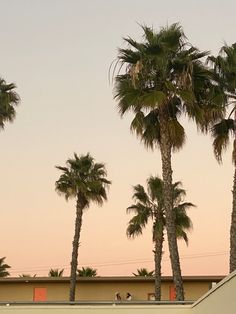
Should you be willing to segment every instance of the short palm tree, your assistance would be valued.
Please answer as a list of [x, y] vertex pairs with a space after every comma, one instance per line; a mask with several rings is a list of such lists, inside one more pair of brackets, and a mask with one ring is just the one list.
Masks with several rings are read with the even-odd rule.
[[11, 84], [7, 84], [4, 79], [0, 78], [0, 128], [4, 128], [5, 124], [5, 122], [11, 122], [14, 120], [15, 116], [15, 107], [19, 104], [20, 98], [18, 94], [15, 91], [16, 86], [12, 82]]
[[[121, 116], [130, 111], [134, 113], [134, 118], [131, 124], [131, 128], [144, 143], [150, 149], [159, 148], [161, 153], [162, 173], [164, 184], [164, 209], [166, 217], [166, 223], [173, 278], [176, 289], [177, 300], [184, 300], [184, 293], [175, 228], [175, 219], [172, 209], [173, 205], [172, 192], [172, 153], [182, 148], [185, 141], [185, 131], [179, 120], [180, 115], [186, 115], [195, 121], [200, 130], [205, 131], [208, 125], [223, 115], [224, 109], [222, 105], [225, 100], [224, 94], [219, 86], [213, 83], [213, 73], [204, 64], [202, 60], [207, 54], [190, 45], [187, 41], [182, 29], [177, 23], [162, 29], [158, 32], [149, 27], [143, 26], [143, 42], [137, 42], [129, 37], [124, 39], [130, 48], [119, 50], [117, 64], [120, 64], [119, 71], [115, 77], [115, 98], [118, 102], [118, 108]], [[122, 66], [126, 73], [121, 74]]]
[[5, 264], [5, 258], [7, 257], [3, 257], [1, 258], [0, 259], [0, 277], [6, 277], [10, 275], [10, 273], [6, 270], [10, 268], [12, 268], [7, 264]]
[[80, 277], [96, 277], [97, 275], [97, 270], [93, 268], [89, 267], [82, 267], [82, 268], [77, 270], [77, 275]]
[[[127, 208], [127, 212], [134, 212], [134, 216], [129, 222], [127, 230], [127, 237], [134, 237], [142, 234], [143, 230], [151, 219], [153, 227], [154, 256], [155, 268], [155, 300], [161, 300], [161, 266], [162, 252], [164, 237], [164, 230], [166, 227], [166, 221], [164, 209], [164, 183], [160, 178], [151, 176], [147, 181], [147, 193], [142, 185], [135, 185], [133, 197], [136, 203]], [[192, 228], [192, 223], [186, 212], [187, 209], [194, 206], [192, 203], [187, 202], [183, 202], [186, 193], [184, 189], [181, 188], [181, 182], [177, 182], [172, 185], [173, 203], [174, 204], [173, 211], [175, 218], [176, 227], [175, 232], [177, 238], [184, 239], [187, 244], [188, 242], [187, 232]]]
[[146, 277], [150, 277], [154, 276], [154, 269], [153, 271], [149, 271], [145, 268], [139, 268], [141, 269], [137, 269], [137, 273], [133, 273], [134, 276], [136, 277], [141, 276]]
[[95, 163], [94, 158], [88, 153], [85, 155], [78, 156], [74, 153], [74, 158], [68, 159], [66, 163], [66, 167], [57, 166], [56, 168], [63, 172], [60, 177], [56, 182], [56, 190], [59, 194], [64, 196], [67, 200], [71, 198], [76, 198], [76, 211], [75, 230], [73, 244], [71, 264], [70, 283], [70, 301], [75, 301], [76, 274], [78, 262], [78, 251], [80, 235], [82, 223], [82, 218], [84, 210], [89, 207], [90, 203], [94, 202], [101, 206], [107, 198], [107, 194], [106, 191], [111, 182], [106, 179], [107, 175], [104, 163]]
[[230, 240], [230, 257], [229, 266], [230, 272], [236, 270], [236, 42], [231, 46], [223, 46], [220, 53], [217, 57], [211, 56], [208, 60], [213, 64], [217, 80], [219, 84], [223, 87], [228, 99], [227, 105], [230, 110], [229, 116], [227, 118], [223, 118], [220, 122], [216, 123], [212, 129], [212, 135], [214, 139], [213, 144], [214, 151], [216, 158], [219, 162], [222, 162], [222, 154], [225, 149], [229, 146], [231, 137], [233, 142], [232, 149], [232, 159], [234, 166], [233, 193], [232, 212], [231, 217]]
[[32, 275], [31, 274], [27, 274], [23, 273], [24, 274], [20, 274], [19, 277], [24, 278], [31, 278], [31, 277], [35, 278], [36, 276], [36, 274]]
[[60, 269], [50, 269], [48, 275], [50, 277], [62, 277], [63, 275], [64, 269], [58, 270]]

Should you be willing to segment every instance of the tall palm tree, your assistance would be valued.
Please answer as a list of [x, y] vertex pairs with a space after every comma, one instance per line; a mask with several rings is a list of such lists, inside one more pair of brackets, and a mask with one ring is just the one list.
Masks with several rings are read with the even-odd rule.
[[12, 83], [11, 84], [7, 84], [4, 79], [0, 78], [0, 128], [4, 129], [5, 123], [6, 122], [11, 122], [14, 120], [15, 116], [15, 108], [18, 104], [20, 100], [20, 99], [19, 95], [15, 92], [16, 85]]
[[64, 269], [58, 270], [60, 269], [50, 269], [48, 275], [50, 277], [62, 277], [63, 275]]
[[[138, 185], [134, 186], [134, 191], [133, 198], [136, 203], [127, 208], [127, 212], [134, 212], [134, 216], [129, 222], [127, 230], [127, 237], [134, 237], [142, 234], [143, 230], [151, 219], [153, 226], [154, 257], [155, 267], [155, 300], [161, 300], [161, 266], [162, 252], [164, 237], [164, 230], [166, 227], [166, 219], [164, 209], [164, 182], [158, 177], [150, 176], [147, 181], [147, 193], [142, 185]], [[189, 231], [192, 227], [191, 219], [187, 215], [186, 210], [194, 205], [188, 202], [182, 202], [186, 194], [185, 190], [181, 188], [181, 182], [177, 182], [172, 185], [173, 203], [173, 213], [175, 217], [175, 233], [177, 238], [184, 239], [187, 244], [188, 242], [187, 231]]]
[[60, 177], [56, 182], [56, 190], [59, 194], [64, 196], [67, 200], [71, 198], [76, 198], [76, 211], [75, 230], [73, 244], [71, 264], [70, 283], [70, 294], [69, 298], [71, 302], [75, 300], [76, 273], [78, 262], [78, 251], [80, 235], [82, 223], [82, 218], [84, 210], [89, 207], [90, 203], [94, 202], [101, 206], [107, 198], [107, 194], [106, 191], [111, 182], [106, 179], [107, 175], [104, 163], [95, 163], [94, 158], [88, 153], [85, 155], [78, 156], [74, 153], [74, 158], [68, 159], [66, 163], [67, 167], [63, 167], [57, 166], [56, 168], [63, 172]]
[[77, 273], [79, 277], [96, 277], [97, 275], [97, 270], [93, 268], [89, 267], [82, 267], [82, 268], [77, 270]]
[[[184, 300], [183, 286], [175, 228], [175, 219], [172, 209], [173, 205], [172, 186], [172, 153], [182, 148], [185, 141], [185, 131], [179, 120], [180, 115], [186, 115], [196, 122], [199, 129], [205, 131], [209, 124], [223, 115], [220, 109], [225, 99], [220, 87], [213, 83], [213, 74], [201, 61], [207, 54], [188, 44], [182, 29], [177, 23], [156, 32], [151, 28], [143, 26], [143, 39], [141, 43], [129, 38], [124, 38], [131, 48], [119, 50], [117, 64], [120, 64], [120, 69], [115, 77], [117, 65], [113, 71], [115, 78], [115, 98], [118, 102], [118, 108], [121, 116], [130, 111], [134, 113], [134, 118], [131, 124], [131, 128], [146, 146], [152, 149], [159, 148], [161, 153], [162, 173], [164, 184], [164, 209], [166, 217], [168, 241], [174, 283], [176, 288], [177, 300]], [[122, 67], [125, 68], [125, 73], [121, 75]]]
[[139, 268], [141, 269], [137, 269], [137, 273], [133, 273], [134, 276], [136, 277], [141, 276], [146, 277], [150, 277], [154, 276], [154, 269], [153, 271], [149, 271], [145, 268]]
[[221, 121], [214, 125], [212, 129], [212, 135], [214, 139], [213, 143], [214, 153], [218, 162], [222, 162], [222, 154], [224, 150], [228, 147], [230, 142], [231, 137], [233, 141], [232, 154], [232, 159], [234, 166], [233, 191], [233, 196], [231, 220], [230, 235], [230, 257], [229, 266], [230, 272], [236, 270], [236, 42], [231, 46], [223, 46], [220, 53], [217, 57], [212, 56], [207, 59], [213, 64], [216, 76], [216, 79], [223, 88], [228, 98], [227, 104], [230, 110], [230, 112], [227, 118], [223, 118]]
[[7, 257], [3, 257], [1, 258], [0, 259], [0, 277], [6, 277], [10, 275], [10, 273], [6, 270], [10, 268], [12, 268], [7, 264], [5, 264], [5, 258]]

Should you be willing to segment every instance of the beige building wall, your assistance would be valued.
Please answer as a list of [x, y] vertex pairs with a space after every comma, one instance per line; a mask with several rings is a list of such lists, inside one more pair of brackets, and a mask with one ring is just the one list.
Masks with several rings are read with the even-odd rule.
[[210, 290], [211, 286], [211, 282], [186, 282], [185, 284], [184, 282], [185, 300], [189, 300], [192, 301], [196, 300]]
[[236, 271], [235, 271], [224, 279], [205, 295], [201, 297], [198, 301], [193, 304], [192, 309], [192, 314], [235, 314], [236, 312]]
[[[154, 283], [150, 281], [138, 282], [133, 282], [129, 281], [125, 282], [101, 281], [96, 281], [90, 282], [89, 281], [77, 283], [76, 290], [76, 300], [86, 301], [92, 300], [97, 301], [106, 300], [110, 301], [114, 300], [116, 292], [119, 292], [124, 300], [127, 292], [132, 293], [132, 300], [148, 300], [148, 294], [154, 293]], [[32, 281], [34, 282], [0, 283], [0, 301], [34, 301], [34, 292], [35, 288], [46, 288], [46, 301], [67, 301], [69, 293], [69, 282], [42, 282]], [[196, 300], [208, 291], [209, 289], [210, 282], [193, 282], [189, 281], [189, 282], [184, 283], [185, 295], [185, 299], [191, 301]], [[173, 286], [172, 282], [164, 282], [162, 285], [162, 300], [170, 300], [170, 288]]]
[[[50, 305], [38, 306], [16, 306], [5, 304], [0, 305], [0, 314], [66, 314], [70, 313], [75, 314], [236, 314], [236, 300], [235, 296], [236, 286], [236, 271], [224, 279], [207, 293], [192, 305], [137, 305], [131, 304], [127, 305], [123, 304], [101, 305], [94, 305], [80, 306], [76, 305], [70, 306], [67, 305], [63, 306], [54, 306]], [[32, 287], [31, 283], [28, 287], [29, 291]], [[8, 283], [5, 288], [9, 287]], [[19, 284], [17, 288], [21, 288]], [[26, 291], [26, 288], [21, 290]]]

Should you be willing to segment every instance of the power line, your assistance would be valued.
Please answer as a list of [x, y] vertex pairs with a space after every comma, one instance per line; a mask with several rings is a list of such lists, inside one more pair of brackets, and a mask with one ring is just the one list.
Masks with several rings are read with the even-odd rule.
[[[79, 268], [82, 264], [85, 265], [89, 265], [92, 267], [106, 267], [117, 266], [133, 264], [140, 263], [153, 263], [153, 259], [147, 258], [145, 259], [136, 259], [128, 260], [114, 261], [97, 263], [89, 262], [79, 263]], [[13, 273], [19, 273], [30, 272], [45, 271], [49, 271], [49, 269], [54, 268], [63, 268], [66, 270], [70, 268], [71, 267], [67, 264], [65, 265], [42, 266], [28, 267], [26, 268], [22, 270], [23, 269], [15, 269], [10, 272]], [[194, 259], [205, 258], [221, 256], [229, 254], [229, 252], [227, 251], [217, 251], [219, 252], [199, 253], [192, 254], [186, 255], [182, 255], [179, 260], [188, 259]], [[169, 260], [170, 259], [166, 257], [161, 260], [165, 262]]]

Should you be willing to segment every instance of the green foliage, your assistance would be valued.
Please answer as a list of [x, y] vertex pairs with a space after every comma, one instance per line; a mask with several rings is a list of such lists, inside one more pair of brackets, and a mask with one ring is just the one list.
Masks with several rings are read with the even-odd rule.
[[12, 267], [7, 264], [5, 264], [5, 258], [7, 257], [3, 257], [1, 258], [0, 259], [0, 277], [6, 277], [10, 275], [10, 273], [6, 270]]
[[219, 123], [215, 124], [212, 128], [212, 135], [214, 139], [213, 144], [214, 152], [216, 159], [220, 162], [222, 162], [222, 154], [223, 150], [227, 150], [226, 149], [229, 144], [230, 139], [230, 135], [234, 136], [235, 130], [235, 121], [232, 119], [222, 119]]
[[[214, 73], [218, 86], [222, 87], [227, 97], [227, 109], [230, 113], [228, 118], [223, 117], [219, 122], [214, 125], [212, 129], [213, 145], [214, 153], [216, 158], [218, 162], [222, 162], [222, 153], [226, 150], [230, 143], [231, 138], [233, 143], [232, 148], [232, 161], [235, 167], [236, 167], [236, 94], [236, 43], [232, 44], [234, 45], [229, 46], [227, 45], [223, 46], [218, 56], [216, 57], [210, 56], [208, 60], [214, 68]], [[235, 201], [236, 197], [236, 184], [235, 175], [234, 173], [233, 195], [232, 212], [231, 216], [230, 239], [230, 258], [229, 263], [230, 273], [236, 269], [236, 225], [235, 221], [236, 213], [236, 205]]]
[[[217, 57], [211, 56], [207, 60], [212, 64], [214, 68], [214, 72], [216, 79], [218, 83], [224, 90], [227, 97], [227, 104], [231, 107], [231, 111], [229, 116], [226, 120], [225, 118], [213, 126], [212, 131], [214, 154], [219, 163], [222, 161], [222, 155], [223, 151], [227, 148], [230, 142], [230, 136], [233, 140], [232, 162], [236, 165], [236, 151], [235, 147], [236, 131], [235, 125], [236, 121], [235, 119], [236, 101], [236, 42], [231, 46], [223, 46], [220, 53]], [[231, 118], [232, 114], [234, 114], [234, 118]]]
[[106, 179], [107, 174], [106, 172], [105, 165], [101, 163], [95, 163], [93, 158], [88, 152], [86, 155], [82, 155], [78, 157], [77, 154], [74, 154], [74, 158], [68, 159], [66, 163], [67, 167], [63, 167], [57, 166], [56, 168], [62, 171], [62, 174], [59, 179], [56, 183], [56, 190], [60, 195], [64, 195], [67, 200], [70, 198], [77, 198], [79, 197], [84, 204], [84, 207], [88, 207], [91, 200], [99, 205], [102, 205], [103, 201], [107, 199], [106, 188], [112, 183]]
[[62, 277], [63, 275], [64, 269], [58, 270], [60, 269], [50, 269], [48, 275], [50, 277]]
[[139, 268], [141, 269], [137, 269], [137, 273], [133, 273], [133, 275], [137, 277], [138, 276], [143, 276], [145, 277], [154, 276], [154, 269], [153, 271], [149, 271], [145, 268]]
[[[150, 220], [153, 222], [153, 241], [155, 241], [156, 237], [163, 237], [163, 230], [166, 226], [166, 222], [164, 210], [164, 197], [163, 193], [164, 183], [159, 177], [150, 176], [147, 181], [147, 193], [142, 185], [138, 185], [134, 186], [133, 200], [136, 202], [127, 208], [127, 213], [133, 212], [135, 214], [128, 223], [127, 232], [127, 237], [134, 237], [142, 234], [144, 228]], [[188, 216], [186, 211], [190, 208], [196, 206], [191, 203], [183, 201], [186, 194], [185, 190], [181, 188], [181, 182], [177, 182], [173, 184], [173, 209], [175, 218], [176, 230], [176, 236], [180, 239], [184, 239], [187, 244], [188, 242], [187, 231], [192, 230], [192, 224], [191, 220]]]
[[12, 83], [7, 85], [4, 79], [0, 78], [0, 128], [4, 129], [5, 123], [6, 122], [11, 122], [14, 120], [16, 112], [15, 113], [15, 108], [19, 103], [20, 99], [19, 95], [13, 90], [17, 87]]
[[36, 274], [33, 275], [29, 274], [20, 274], [19, 277], [24, 278], [29, 278], [34, 277], [32, 278], [36, 277]]
[[82, 267], [82, 268], [77, 270], [77, 275], [80, 277], [96, 277], [97, 275], [97, 270], [93, 268], [89, 267]]
[[122, 116], [129, 111], [134, 112], [134, 118], [131, 124], [131, 128], [146, 146], [152, 149], [160, 145], [161, 137], [161, 125], [164, 120], [168, 127], [170, 140], [173, 150], [179, 150], [183, 145], [185, 141], [185, 132], [183, 127], [178, 120], [181, 114], [187, 115], [195, 121], [200, 130], [205, 131], [216, 121], [224, 115], [224, 107], [223, 105], [226, 101], [225, 95], [221, 87], [215, 83], [215, 77], [213, 72], [206, 67], [203, 60], [208, 54], [208, 52], [202, 52], [188, 43], [182, 28], [179, 24], [172, 24], [171, 26], [161, 28], [158, 33], [152, 28], [146, 26], [142, 26], [143, 34], [143, 42], [137, 42], [129, 37], [125, 38], [125, 42], [130, 46], [126, 49], [120, 49], [117, 60], [124, 72], [119, 71], [115, 77], [115, 94], [114, 98], [118, 101], [118, 110]]
[[230, 93], [230, 97], [236, 99], [235, 90], [236, 92], [236, 43], [235, 43], [230, 46], [226, 45], [222, 47], [220, 53], [217, 57], [211, 56], [208, 58], [208, 62], [212, 64], [214, 68], [214, 72], [218, 82], [222, 85], [226, 92]]

